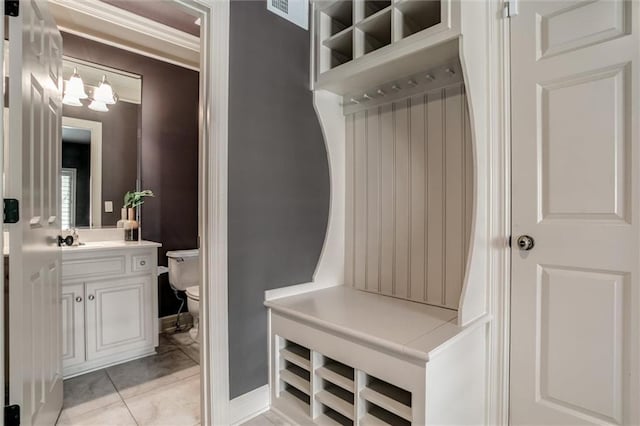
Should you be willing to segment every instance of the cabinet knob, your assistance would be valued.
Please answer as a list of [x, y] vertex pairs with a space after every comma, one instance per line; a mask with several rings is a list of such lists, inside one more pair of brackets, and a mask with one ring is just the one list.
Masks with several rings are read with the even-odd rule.
[[146, 264], [146, 260], [141, 260], [140, 263], [141, 266], [145, 266]]
[[82, 300], [82, 297], [79, 296], [75, 298], [75, 301], [79, 303], [82, 302], [83, 298]]
[[93, 295], [89, 295], [88, 298], [90, 301], [94, 300], [95, 298], [95, 296]]

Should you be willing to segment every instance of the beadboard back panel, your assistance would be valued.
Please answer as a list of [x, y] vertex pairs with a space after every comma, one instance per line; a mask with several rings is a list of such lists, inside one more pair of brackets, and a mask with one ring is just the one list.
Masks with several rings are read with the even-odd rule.
[[440, 306], [457, 309], [462, 289], [471, 230], [473, 202], [473, 157], [468, 113], [464, 85], [460, 84], [354, 113], [346, 117], [347, 193], [346, 254], [346, 282], [359, 289]]

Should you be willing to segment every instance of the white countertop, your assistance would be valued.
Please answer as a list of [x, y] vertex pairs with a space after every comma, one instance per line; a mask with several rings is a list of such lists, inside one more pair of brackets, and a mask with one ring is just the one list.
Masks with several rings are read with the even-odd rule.
[[62, 249], [63, 254], [75, 252], [86, 252], [104, 250], [109, 250], [132, 249], [142, 248], [161, 247], [162, 244], [150, 241], [137, 241], [111, 240], [109, 241], [104, 241], [88, 242], [78, 246], [63, 246]]
[[475, 324], [468, 327], [458, 327], [457, 322], [457, 311], [399, 299], [358, 290], [345, 286], [339, 286], [294, 296], [266, 301], [265, 306], [280, 314], [307, 322], [319, 327], [347, 337], [364, 341], [422, 361], [428, 361], [440, 347]]

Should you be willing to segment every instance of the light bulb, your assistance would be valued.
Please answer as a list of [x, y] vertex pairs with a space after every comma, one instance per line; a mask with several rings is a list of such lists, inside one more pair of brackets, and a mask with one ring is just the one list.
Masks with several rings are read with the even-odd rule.
[[89, 98], [84, 88], [84, 83], [82, 79], [77, 72], [77, 69], [74, 68], [74, 72], [68, 81], [66, 87], [65, 94], [77, 99], [84, 99]]
[[97, 100], [92, 100], [88, 108], [95, 111], [102, 112], [108, 112], [108, 109], [105, 103]]
[[103, 76], [102, 81], [100, 82], [98, 87], [94, 90], [93, 95], [93, 99], [97, 101], [101, 102], [105, 104], [115, 104], [116, 100], [114, 92], [112, 87], [106, 79], [106, 76]]
[[64, 105], [73, 106], [82, 106], [82, 104], [78, 98], [72, 96], [67, 93], [65, 93], [65, 94], [62, 101]]

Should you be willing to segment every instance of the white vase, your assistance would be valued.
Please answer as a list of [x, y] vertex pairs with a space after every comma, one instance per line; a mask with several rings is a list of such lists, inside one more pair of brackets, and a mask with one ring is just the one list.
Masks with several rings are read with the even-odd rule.
[[124, 228], [127, 220], [127, 210], [124, 206], [121, 210], [121, 219], [117, 221], [116, 227], [119, 228]]

